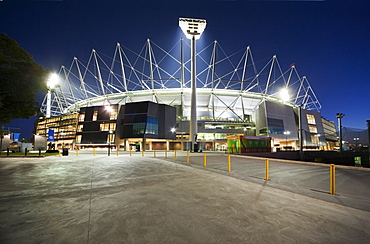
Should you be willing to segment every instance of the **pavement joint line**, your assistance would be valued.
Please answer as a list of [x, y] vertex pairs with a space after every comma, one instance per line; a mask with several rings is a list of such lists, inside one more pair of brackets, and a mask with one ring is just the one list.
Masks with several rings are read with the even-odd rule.
[[[298, 161], [282, 159], [271, 158], [265, 157], [261, 157], [245, 155], [235, 155], [229, 154], [233, 157], [249, 158], [256, 159], [264, 160], [267, 158], [271, 161], [283, 162], [290, 163], [301, 164], [306, 165], [319, 166], [326, 167], [330, 167], [331, 164], [318, 163], [312, 162]], [[335, 167], [338, 168], [354, 170], [365, 171], [370, 171], [370, 168], [357, 167], [342, 165], [335, 164]]]

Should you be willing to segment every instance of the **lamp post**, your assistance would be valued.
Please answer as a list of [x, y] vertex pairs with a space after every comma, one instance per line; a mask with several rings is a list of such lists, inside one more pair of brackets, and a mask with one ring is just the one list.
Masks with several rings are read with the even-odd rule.
[[191, 150], [195, 151], [196, 138], [197, 134], [197, 121], [196, 98], [196, 40], [198, 40], [206, 27], [206, 20], [202, 19], [183, 18], [179, 18], [179, 25], [186, 37], [191, 40], [191, 103], [190, 126], [190, 130]]
[[342, 127], [341, 120], [345, 115], [346, 114], [338, 113], [337, 112], [336, 116], [338, 120], [338, 125], [339, 135], [339, 139], [340, 155], [341, 161], [343, 161], [342, 154], [343, 150], [342, 145], [343, 138], [342, 137]]
[[47, 90], [48, 88], [47, 97], [46, 115], [46, 118], [50, 118], [51, 116], [51, 95], [52, 91], [56, 86], [58, 83], [59, 78], [57, 74], [53, 73], [51, 73], [47, 81]]
[[108, 130], [108, 141], [107, 139], [108, 145], [108, 156], [110, 156], [111, 146], [110, 148], [111, 143], [111, 139], [113, 132], [112, 130], [111, 132], [110, 124], [111, 126], [110, 119], [111, 113], [113, 110], [114, 109], [110, 106], [106, 106], [105, 108], [109, 115]]
[[353, 138], [354, 142], [355, 140], [356, 145], [356, 149], [357, 151], [358, 143], [358, 142], [360, 138], [356, 137], [358, 138]]

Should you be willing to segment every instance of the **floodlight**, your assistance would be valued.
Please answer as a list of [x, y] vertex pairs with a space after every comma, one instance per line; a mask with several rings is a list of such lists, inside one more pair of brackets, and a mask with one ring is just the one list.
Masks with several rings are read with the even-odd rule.
[[56, 87], [59, 81], [59, 76], [57, 74], [54, 73], [50, 74], [50, 75], [47, 81], [47, 87], [50, 89], [52, 89]]
[[52, 91], [57, 85], [59, 81], [59, 78], [57, 74], [53, 73], [48, 77], [47, 83], [46, 81], [48, 91], [47, 94], [46, 114], [46, 118], [50, 118], [51, 116], [51, 105], [52, 95]]
[[197, 40], [198, 40], [205, 29], [206, 27], [206, 20], [202, 19], [184, 18], [179, 18], [179, 25], [185, 35], [188, 39], [192, 39], [193, 37]]
[[284, 101], [289, 101], [290, 99], [289, 92], [287, 88], [282, 88], [284, 89], [280, 90], [280, 98]]
[[206, 20], [202, 19], [184, 18], [179, 18], [179, 25], [186, 37], [191, 40], [191, 91], [192, 89], [191, 96], [191, 102], [190, 123], [189, 134], [191, 142], [191, 147], [194, 152], [197, 147], [195, 147], [197, 135], [197, 125], [196, 96], [196, 40], [198, 40], [203, 32], [206, 26]]
[[109, 113], [113, 112], [114, 109], [110, 106], [105, 106], [106, 111], [110, 112]]

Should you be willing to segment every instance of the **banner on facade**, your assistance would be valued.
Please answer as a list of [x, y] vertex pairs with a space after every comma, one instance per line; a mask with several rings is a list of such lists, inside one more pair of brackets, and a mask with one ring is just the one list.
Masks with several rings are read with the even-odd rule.
[[48, 131], [48, 141], [54, 141], [54, 130], [50, 129]]

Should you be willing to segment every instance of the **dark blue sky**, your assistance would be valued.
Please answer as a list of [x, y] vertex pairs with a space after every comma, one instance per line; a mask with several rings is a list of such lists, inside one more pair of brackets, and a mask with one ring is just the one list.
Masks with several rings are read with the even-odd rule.
[[[366, 128], [366, 120], [370, 120], [370, 1], [339, 1], [253, 1], [243, 0], [227, 1], [215, 0], [191, 1], [170, 0], [166, 1], [148, 0], [78, 0], [42, 1], [2, 0], [0, 4], [0, 33], [5, 32], [31, 54], [37, 63], [50, 70], [59, 71], [61, 65], [69, 66], [74, 56], [87, 60], [92, 48], [112, 56], [117, 42], [134, 50], [140, 50], [148, 38], [165, 48], [167, 43], [174, 43], [179, 36], [178, 17], [203, 18], [207, 20], [207, 27], [201, 40], [209, 44], [216, 39], [229, 54], [251, 45], [254, 61], [267, 60], [276, 54], [283, 70], [287, 70], [290, 64], [295, 63], [299, 74], [307, 77], [322, 106], [321, 115], [327, 119], [336, 121], [336, 112], [344, 113], [343, 126], [355, 128]], [[17, 120], [8, 125], [12, 127], [22, 127], [22, 133], [25, 138], [30, 137], [34, 119], [29, 121]]]

